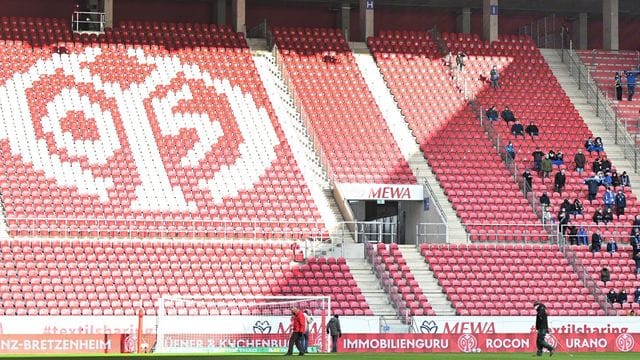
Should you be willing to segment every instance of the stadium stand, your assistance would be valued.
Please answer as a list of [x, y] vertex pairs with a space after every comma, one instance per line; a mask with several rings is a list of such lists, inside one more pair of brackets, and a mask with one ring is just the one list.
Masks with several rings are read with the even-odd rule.
[[[591, 51], [576, 51], [583, 63], [588, 66], [589, 72], [601, 91], [606, 95], [615, 111], [620, 122], [626, 124], [627, 130], [634, 135], [640, 132], [640, 125], [639, 121], [640, 111], [640, 104], [637, 100], [631, 102], [627, 101], [627, 94], [626, 79], [623, 71], [636, 70], [639, 64], [637, 51], [617, 51], [593, 50]], [[614, 80], [615, 72], [619, 72], [622, 77], [623, 93], [623, 101], [617, 101], [615, 91]]]
[[534, 245], [512, 244], [491, 245], [479, 244], [442, 246], [422, 244], [420, 250], [459, 315], [504, 316], [535, 315], [535, 311], [530, 305], [534, 300], [543, 301], [551, 314], [568, 316], [605, 315], [599, 304], [580, 280], [559, 249], [556, 245]]
[[334, 29], [300, 28], [273, 28], [272, 32], [283, 63], [283, 75], [291, 88], [319, 152], [323, 154], [321, 158], [329, 173], [329, 177], [338, 182], [363, 183], [415, 183], [416, 179], [399, 149], [386, 123], [364, 81], [346, 41], [340, 31]]
[[[219, 242], [215, 241], [171, 242], [82, 240], [78, 241], [40, 240], [2, 240], [1, 247], [3, 265], [0, 269], [0, 293], [2, 298], [1, 315], [134, 315], [137, 307], [142, 306], [149, 315], [155, 314], [154, 301], [164, 295], [330, 295], [332, 302], [332, 311], [339, 315], [370, 315], [371, 311], [355, 282], [343, 258], [310, 258], [307, 263], [293, 262], [298, 257], [290, 242]], [[186, 307], [174, 309], [179, 314], [235, 314], [239, 310], [213, 307], [202, 309]]]
[[223, 26], [142, 22], [127, 22], [97, 38], [85, 37], [62, 43], [60, 52], [53, 53], [52, 47], [31, 47], [49, 39], [46, 26], [67, 40], [68, 27], [62, 20], [28, 19], [24, 23], [43, 24], [44, 33], [34, 32], [35, 27], [20, 27], [29, 33], [14, 32], [23, 19], [2, 19], [4, 35], [16, 40], [4, 40], [0, 57], [0, 102], [3, 108], [0, 135], [1, 154], [0, 183], [10, 235], [129, 236], [144, 237], [179, 236], [291, 238], [293, 233], [317, 237], [325, 231], [317, 208], [273, 113], [243, 36]]
[[[369, 46], [386, 81], [396, 99], [426, 158], [456, 211], [475, 241], [514, 241], [515, 237], [503, 235], [511, 232], [515, 224], [534, 224], [539, 222], [509, 173], [504, 167], [498, 154], [489, 140], [472, 110], [468, 107], [463, 97], [456, 88], [436, 44], [427, 33], [390, 31], [368, 40]], [[530, 241], [545, 241], [545, 233], [541, 227], [525, 230]], [[442, 101], [444, 95], [447, 101]]]
[[436, 315], [431, 306], [427, 298], [423, 293], [411, 270], [398, 247], [397, 243], [386, 244], [380, 243], [376, 244], [366, 243], [368, 260], [374, 267], [376, 275], [380, 282], [381, 288], [385, 290], [389, 295], [392, 303], [396, 309], [400, 317], [404, 319], [408, 316]]

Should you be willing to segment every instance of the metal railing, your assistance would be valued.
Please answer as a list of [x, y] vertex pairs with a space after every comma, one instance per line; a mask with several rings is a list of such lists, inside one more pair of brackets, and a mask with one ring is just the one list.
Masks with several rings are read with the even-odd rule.
[[[518, 30], [518, 35], [525, 35], [530, 36], [539, 48], [556, 48], [561, 46], [562, 40], [561, 31], [558, 30], [556, 24], [556, 14], [551, 14], [551, 15], [522, 26]], [[567, 30], [562, 28], [563, 32]]]
[[263, 38], [267, 39], [268, 37], [268, 27], [267, 20], [263, 19], [260, 23], [247, 31], [247, 37], [250, 38]]
[[594, 109], [597, 117], [601, 120], [605, 127], [605, 129], [613, 134], [615, 144], [622, 146], [624, 157], [630, 161], [633, 165], [634, 172], [638, 173], [638, 167], [640, 164], [640, 149], [638, 149], [639, 134], [630, 134], [627, 127], [626, 119], [620, 120], [612, 104], [612, 100], [608, 98], [606, 94], [600, 91], [596, 83], [593, 79], [587, 66], [582, 62], [570, 43], [568, 48], [561, 48], [561, 60], [568, 65], [570, 75], [575, 78], [578, 85], [578, 89], [582, 91], [588, 102]]
[[615, 310], [613, 309], [613, 305], [608, 302], [604, 291], [599, 287], [597, 281], [588, 272], [582, 262], [570, 246], [562, 246], [561, 250], [568, 262], [572, 267], [574, 271], [578, 276], [595, 300], [604, 311], [606, 315], [615, 315]]
[[71, 25], [74, 32], [104, 32], [105, 26], [105, 12], [83, 12], [77, 11], [72, 13]]
[[420, 246], [422, 244], [443, 244], [449, 242], [449, 230], [447, 224], [437, 223], [420, 223], [416, 225], [416, 246]]

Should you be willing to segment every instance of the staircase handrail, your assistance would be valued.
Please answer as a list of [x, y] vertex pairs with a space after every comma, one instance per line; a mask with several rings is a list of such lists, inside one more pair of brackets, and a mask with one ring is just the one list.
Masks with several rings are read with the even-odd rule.
[[607, 302], [606, 295], [602, 289], [598, 285], [596, 280], [591, 276], [582, 263], [581, 259], [577, 257], [575, 252], [571, 246], [561, 246], [561, 251], [575, 272], [594, 298], [606, 315], [615, 315], [616, 313], [611, 304]]

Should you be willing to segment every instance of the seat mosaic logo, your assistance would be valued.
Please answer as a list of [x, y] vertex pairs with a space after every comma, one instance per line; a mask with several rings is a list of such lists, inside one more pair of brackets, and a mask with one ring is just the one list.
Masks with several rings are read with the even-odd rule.
[[[81, 196], [89, 196], [104, 205], [115, 203], [134, 211], [195, 212], [199, 210], [193, 193], [209, 192], [213, 203], [222, 204], [224, 198], [237, 196], [241, 190], [252, 189], [277, 158], [276, 147], [280, 142], [266, 108], [257, 105], [252, 95], [224, 78], [215, 78], [205, 68], [189, 63], [176, 55], [147, 54], [140, 49], [129, 49], [127, 53], [108, 49], [87, 48], [82, 52], [41, 59], [24, 72], [14, 74], [0, 86], [0, 123], [0, 146], [5, 140], [10, 150], [10, 160], [21, 163], [55, 182], [55, 186], [69, 189]], [[180, 182], [183, 172], [193, 179]]]
[[263, 321], [257, 320], [253, 327], [253, 332], [256, 334], [270, 334], [272, 330], [272, 328], [270, 324], [267, 320]]

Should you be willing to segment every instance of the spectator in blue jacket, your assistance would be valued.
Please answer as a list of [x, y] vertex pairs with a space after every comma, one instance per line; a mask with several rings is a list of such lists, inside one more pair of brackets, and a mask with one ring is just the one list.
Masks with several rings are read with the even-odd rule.
[[514, 146], [512, 142], [510, 140], [509, 142], [505, 147], [505, 151], [512, 161], [513, 160], [514, 160], [516, 156], [516, 151]]
[[577, 234], [577, 241], [578, 245], [588, 245], [588, 236], [586, 231], [583, 226], [581, 226]]
[[615, 239], [611, 238], [609, 242], [607, 244], [606, 249], [608, 253], [612, 254], [618, 251], [618, 246], [616, 242], [615, 243]]
[[624, 73], [626, 77], [627, 81], [628, 95], [628, 101], [632, 101], [633, 96], [635, 92], [636, 78], [639, 72], [640, 71], [625, 71]]
[[615, 194], [611, 189], [610, 187], [607, 187], [607, 189], [603, 195], [603, 202], [605, 207], [605, 211], [607, 209], [612, 209], [615, 203]]

